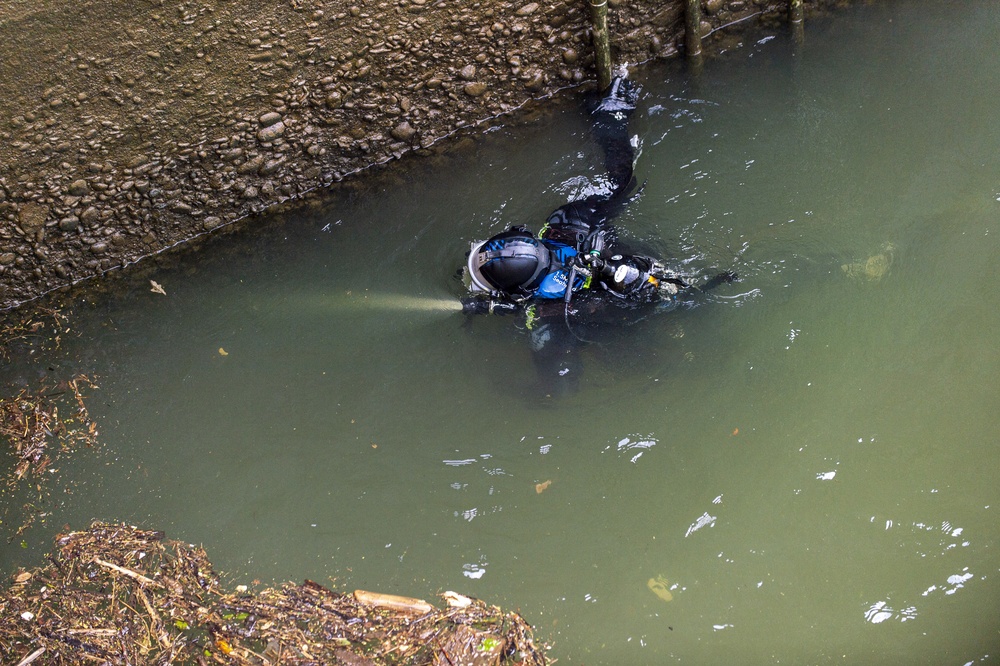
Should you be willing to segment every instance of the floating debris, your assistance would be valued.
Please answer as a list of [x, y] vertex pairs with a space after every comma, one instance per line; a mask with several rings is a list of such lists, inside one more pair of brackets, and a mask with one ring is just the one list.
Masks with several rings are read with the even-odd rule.
[[[90, 418], [84, 398], [85, 391], [98, 388], [90, 377], [81, 374], [62, 381], [46, 379], [33, 386], [19, 388], [17, 395], [0, 395], [0, 448], [10, 451], [9, 461], [0, 470], [0, 496], [27, 490], [27, 504], [20, 508], [13, 502], [0, 503], [0, 524], [8, 541], [22, 533], [38, 518], [47, 515], [40, 507], [44, 505], [62, 458], [82, 448], [95, 448], [98, 443], [98, 425]], [[41, 350], [47, 352], [59, 349], [63, 336], [70, 334], [67, 317], [56, 310], [41, 309], [25, 319], [15, 322], [0, 322], [0, 359], [32, 355]]]
[[241, 585], [227, 592], [203, 548], [165, 539], [164, 533], [118, 524], [94, 523], [88, 530], [65, 533], [55, 539], [56, 550], [43, 568], [17, 572], [0, 598], [0, 613], [13, 621], [0, 623], [0, 663], [27, 664], [37, 659], [48, 665], [78, 664], [85, 660], [111, 664], [209, 663], [263, 666], [310, 664], [348, 664], [372, 666], [376, 664], [502, 666], [509, 664], [540, 666], [550, 662], [533, 642], [530, 626], [519, 615], [453, 592], [443, 593], [448, 608], [440, 609], [422, 600], [362, 591], [344, 594], [311, 581], [255, 592]]
[[666, 577], [661, 574], [656, 577], [648, 579], [647, 587], [663, 601], [668, 602], [673, 600], [673, 596], [670, 590], [670, 584]]

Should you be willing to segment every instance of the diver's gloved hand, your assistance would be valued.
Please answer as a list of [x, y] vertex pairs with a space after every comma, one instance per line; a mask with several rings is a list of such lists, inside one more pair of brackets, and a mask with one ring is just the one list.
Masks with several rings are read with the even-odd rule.
[[504, 301], [499, 301], [487, 298], [468, 297], [461, 300], [463, 314], [471, 315], [478, 314], [511, 314], [517, 311], [518, 305], [515, 303]]
[[476, 314], [489, 314], [489, 299], [471, 297], [460, 299], [462, 306], [462, 313], [467, 315]]
[[582, 244], [580, 250], [587, 254], [599, 254], [605, 249], [607, 242], [607, 236], [608, 232], [603, 228], [599, 228], [588, 235]]
[[638, 85], [623, 76], [619, 75], [613, 79], [602, 100], [594, 112], [602, 112], [611, 113], [618, 112], [630, 112], [635, 109], [640, 90]]

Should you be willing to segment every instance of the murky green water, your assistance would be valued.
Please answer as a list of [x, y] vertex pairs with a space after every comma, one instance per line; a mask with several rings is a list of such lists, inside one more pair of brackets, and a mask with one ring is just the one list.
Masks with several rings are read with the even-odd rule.
[[[186, 268], [154, 273], [168, 295], [153, 294], [143, 281], [126, 297], [82, 307], [61, 369], [98, 374], [101, 387], [91, 400], [108, 451], [88, 468], [71, 471], [74, 502], [28, 536], [31, 548], [4, 547], [5, 569], [46, 549], [57, 525], [83, 526], [92, 518], [129, 520], [205, 546], [219, 567], [247, 580], [335, 579], [338, 586], [428, 597], [449, 588], [522, 611], [563, 663], [996, 663], [1000, 646], [1000, 464], [998, 456], [1000, 257], [1000, 4], [883, 2], [807, 25], [806, 44], [797, 52], [785, 37], [754, 37], [691, 81], [680, 62], [640, 72], [646, 95], [632, 127], [644, 142], [638, 172], [649, 184], [619, 222], [672, 257], [738, 270], [744, 279], [700, 307], [647, 321], [614, 346], [589, 346], [579, 392], [550, 398], [541, 395], [527, 340], [511, 319], [476, 320], [468, 327], [454, 311], [401, 307], [408, 298], [454, 300], [461, 287], [451, 278], [469, 242], [521, 221], [535, 224], [600, 174], [584, 117], [575, 107], [525, 131], [493, 133], [469, 158], [432, 170], [416, 161], [397, 183], [247, 236], [223, 238]], [[673, 599], [664, 602], [647, 584], [662, 575]]]

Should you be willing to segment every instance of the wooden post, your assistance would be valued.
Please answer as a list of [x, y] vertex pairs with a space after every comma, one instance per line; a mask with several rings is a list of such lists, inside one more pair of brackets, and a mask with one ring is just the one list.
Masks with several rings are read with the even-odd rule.
[[689, 58], [696, 57], [701, 55], [701, 36], [700, 32], [701, 16], [701, 0], [686, 0], [685, 5], [685, 44], [686, 54]]
[[789, 11], [789, 21], [794, 24], [797, 23], [802, 23], [804, 19], [804, 9], [802, 0], [790, 0]]
[[792, 28], [794, 41], [796, 45], [801, 46], [804, 40], [804, 13], [803, 0], [790, 0], [789, 9], [789, 21]]
[[593, 48], [594, 46], [599, 89], [603, 91], [610, 85], [612, 77], [611, 73], [612, 67], [611, 62], [609, 36], [607, 24], [607, 0], [589, 0], [591, 9]]

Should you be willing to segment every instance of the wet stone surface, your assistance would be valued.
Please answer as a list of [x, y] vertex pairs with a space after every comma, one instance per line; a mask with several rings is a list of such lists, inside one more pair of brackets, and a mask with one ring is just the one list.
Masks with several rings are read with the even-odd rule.
[[[432, 155], [461, 127], [466, 134], [566, 87], [590, 81], [594, 74], [586, 6], [578, 3], [434, 2], [428, 0], [360, 1], [352, 5], [328, 0], [229, 3], [163, 0], [138, 6], [105, 0], [84, 5], [63, 0], [11, 0], [0, 17], [0, 249], [0, 309], [10, 308], [51, 290], [120, 267], [283, 202], [294, 201], [338, 181], [409, 154]], [[682, 37], [683, 12], [651, 6], [613, 2], [609, 18], [615, 60], [634, 63], [677, 54]], [[745, 15], [778, 16], [787, 3], [753, 0], [749, 2], [711, 2], [709, 20], [717, 27]]]

